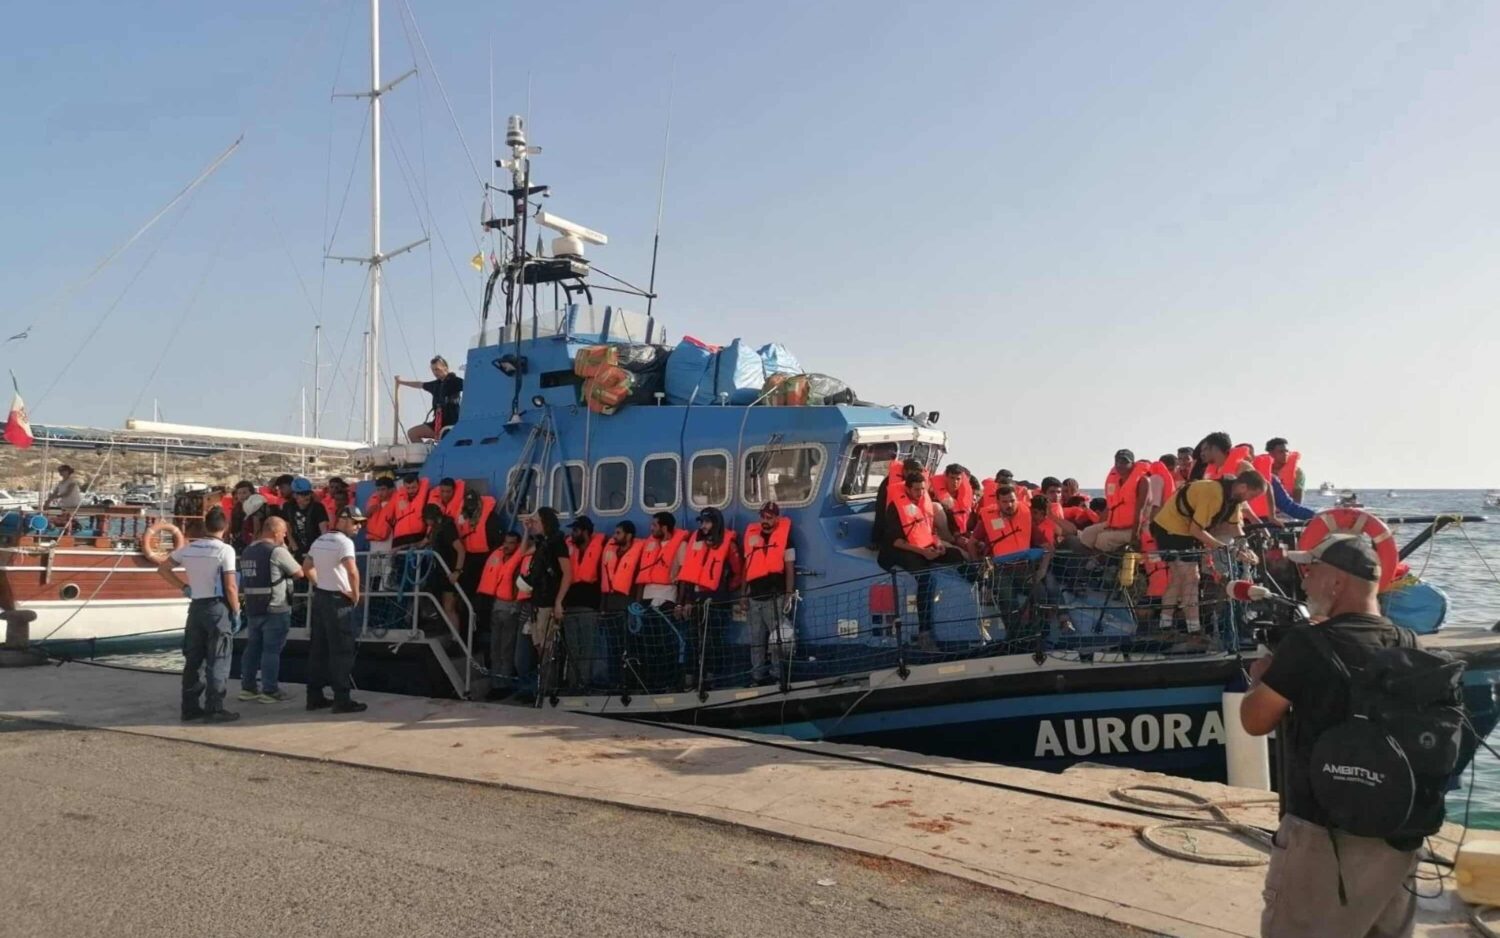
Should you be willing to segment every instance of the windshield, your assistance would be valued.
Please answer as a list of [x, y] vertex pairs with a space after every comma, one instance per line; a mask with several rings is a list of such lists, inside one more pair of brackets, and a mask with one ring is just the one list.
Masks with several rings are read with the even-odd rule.
[[844, 472], [840, 483], [839, 494], [844, 500], [853, 501], [876, 497], [880, 484], [885, 480], [891, 461], [897, 458], [917, 458], [931, 473], [942, 458], [944, 450], [935, 444], [882, 442], [880, 443], [856, 444], [850, 447], [844, 458]]

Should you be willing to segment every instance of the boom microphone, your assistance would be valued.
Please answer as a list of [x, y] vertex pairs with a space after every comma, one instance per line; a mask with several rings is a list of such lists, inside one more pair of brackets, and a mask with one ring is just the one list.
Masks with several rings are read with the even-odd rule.
[[1245, 580], [1236, 580], [1229, 583], [1226, 591], [1233, 600], [1243, 602], [1268, 601], [1277, 604], [1300, 609], [1302, 605], [1293, 600], [1275, 593], [1263, 586], [1257, 585]]

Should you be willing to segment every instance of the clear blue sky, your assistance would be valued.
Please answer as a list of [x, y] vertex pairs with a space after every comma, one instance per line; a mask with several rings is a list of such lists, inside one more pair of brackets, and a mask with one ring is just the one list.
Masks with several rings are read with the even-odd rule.
[[[954, 456], [985, 475], [1004, 465], [1024, 476], [1071, 474], [1097, 486], [1121, 445], [1151, 456], [1221, 428], [1258, 445], [1273, 434], [1291, 437], [1313, 479], [1365, 486], [1500, 486], [1500, 435], [1483, 428], [1500, 407], [1500, 320], [1492, 313], [1500, 287], [1500, 9], [1485, 3], [1186, 4], [560, 3], [541, 9], [504, 3], [412, 0], [412, 9], [482, 177], [491, 162], [488, 75], [493, 46], [496, 124], [530, 104], [539, 178], [555, 186], [551, 209], [611, 235], [594, 259], [627, 279], [646, 279], [669, 74], [676, 85], [658, 310], [675, 336], [786, 342], [809, 369], [843, 376], [864, 398], [941, 409]], [[322, 249], [351, 178], [332, 253], [363, 254], [369, 241], [363, 103], [327, 97], [368, 83], [368, 10], [359, 0], [201, 4], [138, 2], [11, 5], [0, 47], [3, 334], [33, 326], [30, 339], [3, 347], [39, 422], [115, 425], [159, 401], [166, 420], [295, 431], [299, 389], [311, 383], [311, 323], [321, 318], [328, 341], [326, 436], [360, 431], [353, 391], [364, 313], [361, 269], [321, 262]], [[383, 72], [425, 69], [387, 98], [386, 247], [417, 239], [430, 213], [435, 243], [389, 265], [388, 370], [412, 375], [435, 349], [458, 361], [475, 329], [478, 181], [399, 0], [387, 0]], [[73, 285], [241, 131], [247, 142], [215, 178], [82, 290]]]

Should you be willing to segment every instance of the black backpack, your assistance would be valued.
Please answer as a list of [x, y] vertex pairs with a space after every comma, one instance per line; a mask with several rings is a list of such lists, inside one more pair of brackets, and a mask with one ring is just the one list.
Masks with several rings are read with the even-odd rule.
[[1347, 718], [1321, 733], [1313, 743], [1309, 771], [1314, 799], [1329, 819], [1330, 826], [1358, 836], [1383, 838], [1424, 837], [1437, 832], [1444, 821], [1444, 795], [1459, 760], [1465, 721], [1461, 686], [1465, 664], [1447, 654], [1419, 649], [1413, 632], [1399, 628], [1400, 640], [1396, 647], [1365, 649], [1360, 666], [1349, 668], [1322, 629], [1310, 628], [1307, 635], [1344, 678], [1347, 689]]

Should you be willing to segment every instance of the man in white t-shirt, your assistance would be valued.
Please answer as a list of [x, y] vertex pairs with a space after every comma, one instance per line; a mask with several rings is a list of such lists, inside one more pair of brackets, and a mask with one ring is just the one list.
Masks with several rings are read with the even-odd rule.
[[[216, 506], [208, 511], [204, 519], [205, 536], [178, 547], [158, 568], [161, 575], [184, 590], [190, 601], [185, 629], [181, 719], [185, 721], [200, 718], [210, 722], [229, 722], [238, 719], [239, 714], [224, 710], [223, 703], [230, 671], [233, 633], [239, 628], [240, 608], [236, 575], [236, 558], [233, 550], [223, 539], [229, 523], [222, 510]], [[186, 583], [175, 572], [179, 564], [187, 575]]]
[[[366, 519], [360, 507], [351, 505], [339, 510], [333, 528], [313, 541], [304, 560], [304, 570], [313, 582], [312, 607], [306, 710], [330, 709], [335, 713], [356, 713], [366, 710], [368, 705], [351, 699], [351, 674], [355, 656], [359, 627], [354, 614], [360, 599], [360, 580], [353, 538]], [[332, 701], [323, 694], [325, 686], [333, 689]]]

